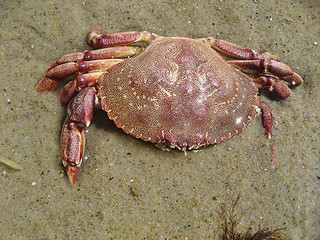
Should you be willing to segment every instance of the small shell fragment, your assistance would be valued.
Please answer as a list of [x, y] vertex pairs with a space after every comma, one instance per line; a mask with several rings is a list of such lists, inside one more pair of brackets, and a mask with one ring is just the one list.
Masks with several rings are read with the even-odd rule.
[[19, 164], [5, 157], [1, 156], [0, 157], [0, 162], [1, 162], [10, 167], [16, 170], [18, 170], [22, 169], [22, 166]]

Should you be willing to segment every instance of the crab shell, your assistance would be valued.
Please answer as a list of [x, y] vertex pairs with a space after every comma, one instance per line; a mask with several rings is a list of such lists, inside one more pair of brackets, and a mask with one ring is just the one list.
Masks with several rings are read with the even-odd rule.
[[258, 90], [249, 77], [230, 65], [214, 50], [207, 44], [193, 39], [176, 37], [156, 39], [141, 53], [106, 70], [98, 82], [99, 88], [98, 95], [101, 100], [101, 107], [108, 113], [108, 117], [113, 120], [118, 127], [137, 138], [156, 143], [161, 143], [171, 148], [186, 149], [197, 149], [202, 146], [227, 140], [242, 131], [256, 114], [256, 110], [259, 103]]

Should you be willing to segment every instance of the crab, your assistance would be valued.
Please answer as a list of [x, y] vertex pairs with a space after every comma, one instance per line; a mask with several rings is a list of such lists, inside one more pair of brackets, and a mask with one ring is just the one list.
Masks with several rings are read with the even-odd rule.
[[72, 185], [77, 183], [77, 172], [82, 163], [84, 154], [86, 129], [92, 120], [94, 107], [98, 100], [110, 119], [127, 134], [171, 149], [176, 148], [180, 150], [195, 150], [210, 144], [214, 144], [227, 140], [241, 132], [258, 112], [262, 112], [262, 120], [266, 135], [271, 139], [274, 120], [269, 105], [259, 99], [260, 90], [272, 91], [279, 99], [285, 99], [291, 95], [290, 87], [302, 85], [303, 79], [287, 65], [279, 61], [278, 57], [269, 52], [256, 53], [254, 50], [242, 47], [232, 43], [210, 37], [195, 39], [183, 37], [163, 37], [146, 31], [103, 34], [93, 31], [88, 34], [87, 43], [98, 49], [96, 50], [73, 53], [61, 57], [48, 68], [46, 75], [39, 82], [36, 88], [39, 92], [53, 91], [59, 84], [73, 75], [77, 75], [75, 79], [67, 83], [60, 92], [60, 99], [63, 105], [67, 106], [67, 116], [62, 126], [61, 142], [62, 161]]

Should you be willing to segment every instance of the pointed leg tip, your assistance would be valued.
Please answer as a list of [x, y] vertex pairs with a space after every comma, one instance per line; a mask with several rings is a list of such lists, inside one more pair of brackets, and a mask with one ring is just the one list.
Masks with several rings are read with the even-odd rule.
[[87, 38], [87, 43], [90, 45], [94, 45], [95, 43], [95, 39], [99, 34], [99, 32], [97, 31], [92, 31], [88, 33]]
[[59, 81], [53, 80], [48, 77], [43, 77], [38, 83], [36, 87], [36, 91], [41, 92], [48, 92], [52, 91], [59, 85], [61, 81]]
[[72, 185], [76, 185], [77, 181], [77, 175], [78, 167], [76, 166], [66, 165], [66, 171], [69, 179]]

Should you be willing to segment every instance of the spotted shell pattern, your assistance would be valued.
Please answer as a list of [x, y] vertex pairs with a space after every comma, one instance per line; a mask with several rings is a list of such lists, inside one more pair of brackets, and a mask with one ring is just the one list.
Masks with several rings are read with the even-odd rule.
[[218, 53], [205, 43], [193, 39], [176, 37], [157, 39], [140, 54], [116, 65], [106, 71], [99, 81], [99, 94], [102, 108], [108, 113], [108, 117], [114, 121], [116, 125], [127, 133], [144, 140], [156, 143], [164, 143], [171, 148], [197, 149], [204, 145], [217, 143], [228, 139], [242, 131], [244, 127], [250, 123], [251, 119], [256, 113], [256, 107], [259, 101], [257, 96], [258, 90], [247, 76], [229, 65]]

